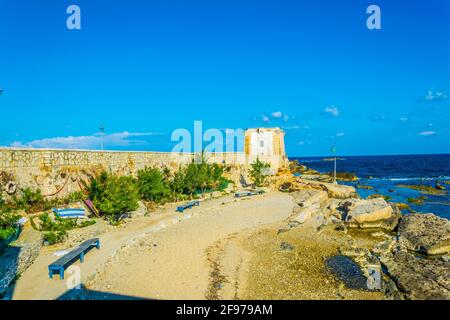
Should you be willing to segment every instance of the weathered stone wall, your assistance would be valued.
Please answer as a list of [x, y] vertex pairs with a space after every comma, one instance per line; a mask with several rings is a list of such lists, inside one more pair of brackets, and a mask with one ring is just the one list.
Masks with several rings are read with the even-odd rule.
[[[3, 191], [11, 181], [20, 188], [28, 187], [35, 188], [40, 188], [45, 196], [63, 196], [80, 189], [81, 181], [88, 176], [103, 170], [122, 175], [135, 175], [137, 171], [147, 166], [166, 167], [175, 170], [181, 165], [188, 164], [199, 155], [190, 153], [132, 152], [72, 150], [28, 149], [6, 149], [0, 149], [0, 187]], [[244, 170], [257, 158], [241, 153], [213, 153], [205, 155], [208, 163], [222, 163], [234, 166], [240, 170]], [[275, 170], [282, 165], [281, 160], [275, 156], [262, 156], [261, 160], [270, 162]]]
[[22, 274], [35, 260], [39, 254], [42, 244], [41, 233], [32, 229], [31, 227], [27, 227], [22, 232], [18, 240], [12, 243], [10, 247], [5, 250], [0, 260], [0, 295], [3, 295], [8, 288], [18, 275]]

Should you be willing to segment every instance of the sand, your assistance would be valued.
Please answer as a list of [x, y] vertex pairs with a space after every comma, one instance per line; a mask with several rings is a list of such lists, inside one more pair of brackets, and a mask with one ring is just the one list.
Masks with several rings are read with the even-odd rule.
[[[76, 263], [82, 272], [81, 280], [85, 289], [68, 291], [66, 283], [58, 278], [48, 279], [46, 266], [57, 257], [52, 254], [61, 248], [56, 247], [44, 250], [33, 265], [21, 276], [14, 289], [13, 299], [55, 299], [59, 298], [94, 299], [127, 299], [136, 298], [159, 299], [382, 299], [381, 293], [347, 289], [324, 269], [324, 260], [337, 253], [338, 246], [350, 240], [350, 236], [334, 231], [325, 230], [318, 234], [313, 225], [306, 224], [281, 233], [277, 230], [285, 227], [292, 213], [293, 203], [291, 196], [278, 192], [272, 192], [248, 198], [235, 199], [231, 196], [206, 201], [182, 214], [175, 213], [173, 205], [166, 209], [132, 221], [122, 228], [99, 235], [103, 248], [87, 253], [84, 264]], [[279, 248], [282, 242], [288, 243], [293, 249], [284, 250]]]

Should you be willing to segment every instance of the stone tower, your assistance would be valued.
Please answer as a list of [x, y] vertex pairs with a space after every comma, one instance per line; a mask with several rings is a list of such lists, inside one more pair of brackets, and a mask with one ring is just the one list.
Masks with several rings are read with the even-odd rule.
[[245, 130], [245, 137], [244, 150], [248, 164], [253, 163], [258, 158], [262, 161], [270, 163], [273, 169], [277, 169], [286, 165], [288, 161], [285, 150], [284, 139], [284, 131], [277, 127], [275, 128], [253, 128]]

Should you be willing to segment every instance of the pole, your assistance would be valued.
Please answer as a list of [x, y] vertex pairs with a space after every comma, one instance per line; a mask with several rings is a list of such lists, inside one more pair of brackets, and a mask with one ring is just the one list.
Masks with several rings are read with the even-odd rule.
[[334, 143], [331, 149], [331, 151], [334, 155], [334, 166], [333, 183], [335, 184], [337, 183], [336, 176], [337, 159], [336, 154], [336, 143]]
[[105, 129], [103, 125], [100, 125], [100, 126], [99, 130], [100, 128], [101, 144], [101, 149], [103, 152], [104, 146], [104, 129]]
[[334, 162], [334, 184], [338, 183], [336, 181], [336, 166], [337, 158], [335, 153]]

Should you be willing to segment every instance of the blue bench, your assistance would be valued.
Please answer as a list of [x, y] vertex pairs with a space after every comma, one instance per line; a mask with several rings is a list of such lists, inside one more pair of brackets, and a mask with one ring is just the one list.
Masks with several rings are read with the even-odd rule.
[[255, 192], [253, 191], [248, 191], [235, 193], [235, 196], [236, 198], [248, 196], [259, 195], [263, 193], [263, 191], [261, 190], [259, 190]]
[[52, 210], [56, 216], [60, 217], [64, 219], [68, 218], [70, 219], [87, 218], [85, 211], [83, 208], [75, 208], [63, 209], [59, 209], [53, 208]]
[[84, 256], [88, 251], [94, 247], [100, 250], [100, 241], [97, 237], [84, 242], [78, 247], [71, 251], [54, 262], [48, 266], [49, 276], [52, 279], [54, 272], [59, 273], [60, 279], [64, 279], [64, 272], [66, 268], [79, 259], [82, 264], [84, 261]]
[[199, 206], [199, 202], [197, 199], [196, 201], [192, 201], [183, 205], [177, 207], [176, 211], [182, 213], [185, 209], [192, 208], [194, 206]]

